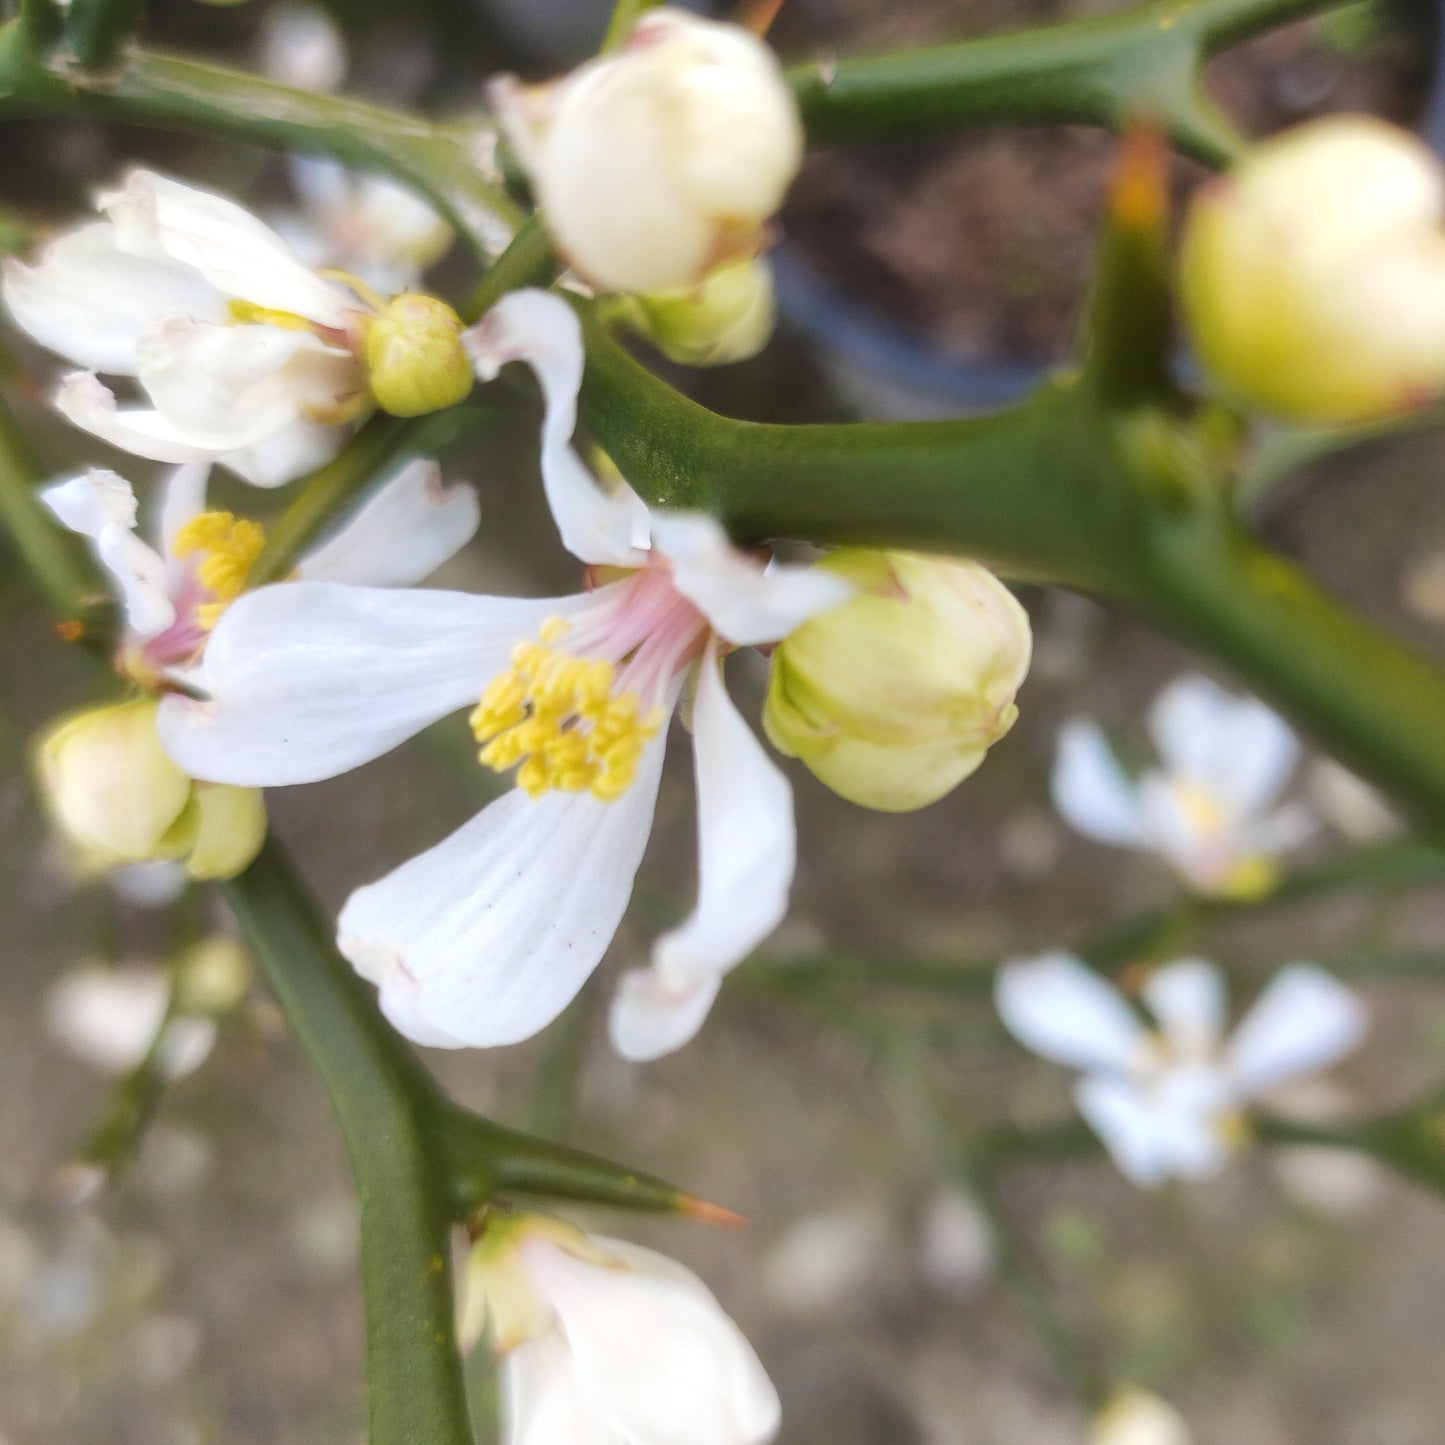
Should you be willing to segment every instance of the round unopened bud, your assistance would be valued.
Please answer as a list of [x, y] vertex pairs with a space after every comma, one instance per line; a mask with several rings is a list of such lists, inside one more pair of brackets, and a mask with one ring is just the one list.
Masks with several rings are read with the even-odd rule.
[[648, 339], [667, 357], [686, 366], [715, 366], [748, 359], [761, 351], [771, 337], [775, 320], [772, 270], [765, 258], [751, 258], [720, 266], [695, 286], [627, 297], [622, 318]]
[[1031, 631], [1026, 611], [994, 576], [978, 564], [908, 553], [843, 549], [819, 564], [852, 582], [858, 595], [812, 619], [784, 640], [774, 652], [763, 725], [778, 750], [799, 758], [828, 788], [863, 806], [890, 812], [910, 811], [939, 799], [979, 767], [989, 747], [1009, 730], [1018, 715], [1014, 698], [1026, 674], [1031, 654]]
[[259, 789], [197, 781], [193, 787], [194, 832], [185, 861], [187, 873], [196, 880], [220, 880], [236, 876], [254, 860], [264, 841], [267, 829], [267, 818], [263, 795]]
[[422, 294], [404, 293], [393, 298], [369, 324], [364, 338], [364, 357], [372, 395], [380, 409], [399, 417], [419, 416], [454, 405], [469, 395], [474, 377], [461, 340], [462, 322], [455, 310], [440, 299]]
[[234, 1010], [245, 996], [252, 982], [252, 967], [249, 953], [237, 939], [224, 935], [216, 935], [198, 940], [176, 962], [176, 1004], [179, 1012], [199, 1016], [219, 1016]]
[[533, 181], [542, 212], [559, 247], [576, 269], [599, 287], [626, 292], [650, 292], [693, 284], [728, 256], [753, 254], [760, 246], [763, 224], [777, 211], [802, 159], [802, 129], [795, 101], [774, 55], [756, 36], [736, 25], [706, 21], [670, 7], [646, 11], [620, 48], [542, 90], [504, 83], [492, 89], [500, 119]]
[[1192, 1436], [1185, 1421], [1175, 1409], [1157, 1396], [1133, 1386], [1127, 1386], [1116, 1392], [1094, 1418], [1090, 1426], [1089, 1445], [1192, 1445]]
[[1429, 402], [1445, 385], [1445, 169], [1425, 145], [1405, 131], [1364, 115], [1314, 121], [1257, 146], [1229, 174], [1202, 187], [1190, 208], [1182, 243], [1182, 297], [1195, 348], [1205, 369], [1240, 400], [1293, 420], [1344, 423], [1386, 417]]
[[156, 727], [157, 702], [147, 700], [91, 710], [62, 721], [41, 738], [38, 747], [39, 771], [47, 802], [56, 822], [78, 845], [111, 863], [146, 861], [180, 856], [186, 848], [170, 836], [183, 816], [191, 799], [192, 779], [163, 752]]

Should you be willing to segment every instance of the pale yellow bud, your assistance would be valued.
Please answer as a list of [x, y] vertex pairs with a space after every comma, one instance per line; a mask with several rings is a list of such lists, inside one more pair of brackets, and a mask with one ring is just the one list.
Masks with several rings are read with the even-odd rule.
[[185, 861], [187, 873], [196, 880], [218, 880], [236, 876], [253, 861], [265, 839], [267, 819], [263, 795], [259, 789], [197, 781], [194, 786], [195, 831]]
[[475, 380], [461, 340], [463, 325], [456, 311], [438, 298], [420, 294], [404, 293], [393, 298], [369, 324], [364, 339], [364, 357], [372, 395], [380, 409], [399, 417], [419, 416], [451, 406], [466, 398]]
[[858, 595], [808, 621], [775, 649], [763, 725], [778, 750], [801, 759], [825, 785], [861, 806], [892, 812], [910, 811], [940, 799], [980, 765], [989, 746], [1007, 732], [1018, 715], [1014, 698], [1026, 674], [1031, 654], [1031, 631], [1026, 611], [993, 575], [977, 564], [908, 553], [843, 549], [819, 564], [852, 582]]
[[265, 837], [265, 808], [259, 791], [194, 781], [162, 749], [156, 725], [158, 703], [146, 699], [85, 712], [56, 724], [38, 743], [38, 763], [46, 799], [56, 823], [85, 855], [106, 867], [129, 863], [180, 859], [193, 879], [232, 877], [251, 862]]
[[1090, 1428], [1089, 1445], [1192, 1445], [1192, 1436], [1185, 1421], [1173, 1407], [1159, 1397], [1133, 1386], [1127, 1386], [1117, 1391], [1095, 1417]]
[[1365, 116], [1340, 116], [1301, 126], [1254, 148], [1229, 174], [1202, 187], [1190, 208], [1182, 243], [1182, 298], [1195, 349], [1206, 371], [1241, 401], [1294, 420], [1352, 423], [1384, 417], [1429, 402], [1445, 385], [1445, 170], [1426, 146], [1403, 130]]
[[776, 321], [771, 267], [765, 259], [753, 258], [722, 265], [695, 286], [627, 298], [623, 317], [670, 359], [689, 366], [715, 366], [748, 359], [762, 350], [770, 338]]
[[625, 292], [652, 292], [694, 284], [723, 259], [759, 250], [764, 224], [778, 209], [801, 161], [803, 136], [797, 108], [774, 54], [756, 36], [736, 25], [707, 21], [664, 6], [644, 13], [620, 49], [583, 66], [551, 87], [529, 89], [505, 83], [492, 90], [501, 121], [531, 177], [549, 229], [571, 264], [598, 287]]
[[225, 1014], [236, 1008], [249, 990], [252, 979], [252, 967], [249, 954], [238, 940], [223, 934], [200, 940], [191, 946], [177, 962], [176, 985], [176, 1005], [181, 1013], [197, 1016], [213, 1016]]
[[56, 822], [78, 845], [112, 863], [178, 857], [185, 849], [169, 836], [181, 820], [191, 799], [192, 781], [163, 751], [156, 728], [157, 702], [141, 701], [87, 711], [62, 721], [41, 738], [38, 747], [39, 768], [46, 799]]

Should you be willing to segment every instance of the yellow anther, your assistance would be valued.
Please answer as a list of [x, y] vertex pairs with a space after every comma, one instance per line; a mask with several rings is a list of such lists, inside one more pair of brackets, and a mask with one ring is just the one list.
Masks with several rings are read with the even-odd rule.
[[618, 676], [614, 665], [606, 660], [575, 657], [548, 646], [568, 630], [566, 623], [554, 618], [542, 628], [543, 642], [525, 641], [511, 650], [511, 669], [490, 681], [470, 719], [481, 764], [500, 772], [517, 767], [517, 785], [534, 798], [553, 791], [590, 792], [602, 801], [617, 798], [631, 785], [647, 742], [659, 732], [666, 715], [655, 707], [641, 720], [641, 701], [635, 693], [614, 694]]
[[227, 308], [229, 321], [233, 324], [262, 324], [290, 330], [305, 331], [314, 330], [313, 324], [300, 315], [281, 310], [263, 307], [241, 299], [231, 299]]
[[250, 572], [265, 545], [265, 532], [261, 525], [248, 519], [238, 519], [229, 511], [206, 511], [195, 516], [178, 531], [172, 548], [177, 558], [202, 554], [195, 573], [199, 582], [213, 594], [214, 600], [197, 606], [197, 618], [203, 628], [212, 629], [227, 605], [244, 590]]

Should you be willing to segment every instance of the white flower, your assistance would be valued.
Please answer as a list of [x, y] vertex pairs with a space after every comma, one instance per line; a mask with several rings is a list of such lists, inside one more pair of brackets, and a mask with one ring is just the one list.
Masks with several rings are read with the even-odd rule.
[[[202, 653], [217, 617], [242, 591], [266, 538], [261, 525], [226, 512], [205, 509], [209, 465], [195, 461], [176, 468], [167, 483], [155, 535], [149, 543], [138, 532], [138, 503], [130, 483], [112, 471], [93, 469], [44, 489], [40, 498], [66, 527], [92, 540], [97, 557], [112, 575], [127, 624], [119, 664], [133, 679], [153, 686], [175, 677]], [[295, 574], [303, 579], [404, 586], [425, 578], [469, 540], [478, 525], [478, 504], [474, 490], [465, 484], [443, 490], [435, 463], [418, 459], [399, 470], [335, 534], [300, 560]]]
[[259, 58], [261, 68], [274, 82], [315, 93], [335, 90], [345, 78], [350, 63], [343, 35], [335, 22], [324, 9], [308, 4], [281, 4], [269, 8], [261, 23]]
[[465, 1346], [475, 1342], [486, 1324], [501, 1362], [505, 1445], [759, 1445], [773, 1438], [780, 1422], [779, 1398], [753, 1349], [704, 1284], [675, 1261], [633, 1244], [591, 1236], [555, 1220], [527, 1216], [493, 1221], [472, 1254], [462, 1332]]
[[650, 292], [694, 284], [721, 261], [757, 251], [765, 222], [777, 211], [801, 161], [803, 138], [797, 107], [776, 58], [756, 36], [736, 25], [706, 21], [669, 6], [645, 11], [619, 49], [592, 61], [550, 86], [527, 88], [506, 76], [492, 83], [490, 94], [509, 139], [534, 182], [541, 210], [561, 250], [581, 273], [600, 287], [627, 292]]
[[448, 713], [481, 699], [470, 720], [487, 766], [518, 769], [518, 787], [435, 847], [350, 897], [339, 919], [339, 947], [379, 987], [382, 1007], [397, 1028], [418, 1042], [444, 1047], [501, 1045], [531, 1036], [558, 1015], [600, 961], [622, 917], [651, 827], [669, 718], [691, 679], [699, 814], [700, 896], [692, 916], [656, 944], [652, 966], [625, 977], [612, 1017], [614, 1043], [629, 1058], [652, 1058], [684, 1044], [698, 1029], [724, 976], [782, 920], [794, 868], [795, 838], [789, 787], [727, 698], [719, 662], [729, 648], [771, 642], [847, 595], [846, 585], [813, 569], [770, 565], [733, 547], [716, 521], [702, 515], [651, 513], [627, 486], [605, 493], [569, 446], [583, 357], [577, 319], [563, 300], [537, 292], [514, 292], [489, 313], [470, 340], [480, 371], [489, 376], [509, 359], [535, 367], [547, 398], [541, 459], [545, 489], [565, 545], [599, 574], [594, 590], [563, 599], [515, 600], [433, 591], [389, 592], [305, 582], [257, 592], [231, 605], [190, 682], [208, 700], [168, 699], [161, 710], [163, 739], [182, 766], [205, 777], [268, 786], [332, 777], [380, 755]]
[[164, 1026], [166, 1031], [162, 1056], [163, 1070], [169, 1078], [178, 1078], [195, 1070], [210, 1053], [218, 1030], [211, 1019], [178, 1016], [167, 1023], [171, 983], [165, 970], [154, 966], [135, 965], [122, 968], [87, 967], [66, 975], [48, 992], [46, 1020], [52, 1035], [77, 1058], [103, 1072], [123, 1075], [141, 1064]]
[[1134, 1386], [1125, 1386], [1115, 1392], [1095, 1416], [1090, 1426], [1089, 1445], [1192, 1445], [1193, 1438], [1183, 1417], [1169, 1404], [1158, 1396]]
[[1151, 1187], [1170, 1177], [1196, 1179], [1219, 1172], [1242, 1136], [1242, 1108], [1287, 1079], [1326, 1068], [1353, 1049], [1363, 1036], [1366, 1014], [1353, 994], [1312, 964], [1295, 964], [1277, 974], [1227, 1042], [1223, 1036], [1226, 1008], [1224, 981], [1214, 965], [1193, 959], [1176, 962], [1151, 973], [1140, 992], [1158, 1028], [1147, 1028], [1119, 991], [1073, 956], [1055, 953], [1006, 964], [997, 978], [996, 1003], [1004, 1024], [1021, 1043], [1040, 1055], [1084, 1071], [1073, 1092], [1077, 1106], [1124, 1173], [1140, 1186]]
[[1071, 825], [1094, 840], [1160, 854], [1186, 884], [1201, 893], [1229, 897], [1256, 897], [1274, 885], [1278, 856], [1311, 835], [1314, 823], [1302, 806], [1275, 803], [1298, 757], [1298, 742], [1283, 721], [1256, 700], [1233, 698], [1203, 677], [1191, 676], [1177, 680], [1154, 701], [1147, 725], [1165, 766], [1147, 771], [1135, 782], [1125, 774], [1099, 729], [1090, 722], [1074, 719], [1061, 732], [1052, 783], [1055, 805]]
[[[0, 290], [15, 322], [42, 345], [86, 369], [63, 376], [53, 401], [71, 422], [123, 451], [164, 462], [217, 461], [259, 486], [281, 485], [331, 457], [345, 438], [347, 427], [375, 405], [366, 346], [374, 320], [393, 317], [397, 303], [455, 315], [433, 298], [401, 297], [385, 303], [358, 281], [351, 287], [309, 270], [272, 229], [233, 202], [144, 170], [132, 170], [119, 188], [96, 197], [104, 219], [61, 234], [44, 249], [35, 265], [6, 260]], [[150, 406], [123, 407], [95, 373], [133, 377]], [[425, 366], [449, 375], [444, 348], [427, 352]], [[460, 399], [444, 386], [435, 406]]]

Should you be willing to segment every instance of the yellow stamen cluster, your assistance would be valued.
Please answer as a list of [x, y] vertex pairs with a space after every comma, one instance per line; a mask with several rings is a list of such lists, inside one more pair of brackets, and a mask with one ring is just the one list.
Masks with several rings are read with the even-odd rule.
[[300, 315], [282, 310], [265, 307], [240, 299], [231, 299], [228, 303], [227, 310], [230, 323], [234, 325], [268, 325], [282, 329], [298, 331], [311, 331], [315, 329], [312, 323]]
[[617, 672], [610, 662], [574, 657], [549, 647], [567, 627], [556, 618], [542, 629], [542, 642], [521, 642], [513, 649], [511, 670], [496, 677], [488, 686], [470, 720], [482, 764], [500, 772], [518, 767], [517, 784], [535, 799], [553, 790], [587, 792], [607, 802], [621, 796], [634, 781], [643, 750], [662, 725], [664, 713], [655, 707], [644, 718], [637, 693], [614, 694]]
[[261, 525], [248, 519], [237, 519], [231, 512], [207, 511], [191, 519], [177, 533], [173, 549], [176, 556], [184, 557], [197, 553], [203, 554], [197, 569], [197, 578], [214, 596], [215, 600], [197, 607], [197, 619], [207, 631], [214, 627], [225, 607], [243, 591], [251, 569], [264, 547], [265, 533]]

